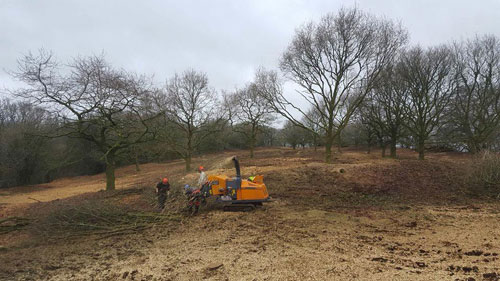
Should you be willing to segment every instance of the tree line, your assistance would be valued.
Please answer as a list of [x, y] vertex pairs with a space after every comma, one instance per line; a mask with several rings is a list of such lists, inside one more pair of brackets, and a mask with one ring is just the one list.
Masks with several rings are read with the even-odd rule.
[[377, 84], [364, 101], [358, 113], [359, 122], [363, 124], [367, 133], [373, 136], [372, 140], [377, 143], [385, 150], [386, 145], [390, 146], [391, 156], [396, 158], [396, 148], [397, 144], [413, 147], [419, 152], [419, 158], [424, 159], [426, 147], [431, 147], [476, 153], [482, 150], [497, 150], [499, 141], [500, 69], [500, 42], [496, 36], [486, 35], [450, 44], [425, 48], [419, 47], [411, 47], [399, 53], [393, 62], [385, 68]]
[[[209, 85], [208, 74], [192, 69], [174, 75], [159, 87], [148, 77], [113, 67], [101, 56], [82, 57], [62, 64], [55, 59], [52, 53], [43, 50], [23, 56], [12, 76], [24, 83], [25, 87], [10, 91], [13, 98], [0, 103], [0, 172], [3, 186], [8, 186], [48, 181], [61, 176], [106, 171], [106, 189], [114, 189], [114, 169], [120, 164], [144, 162], [183, 158], [187, 170], [191, 169], [193, 156], [202, 153], [235, 148], [248, 148], [252, 158], [254, 148], [260, 146], [325, 147], [325, 162], [332, 162], [333, 145], [366, 145], [369, 149], [374, 145], [380, 146], [384, 155], [388, 146], [391, 157], [396, 157], [397, 146], [417, 149], [422, 160], [428, 148], [450, 149], [475, 153], [487, 149], [498, 150], [500, 113], [500, 42], [494, 35], [477, 36], [471, 39], [431, 47], [409, 46], [409, 33], [400, 23], [368, 14], [356, 8], [344, 8], [299, 27], [280, 59], [279, 70], [258, 68], [252, 81], [232, 91], [217, 91]], [[284, 83], [291, 83], [295, 90], [294, 94], [284, 90]], [[281, 120], [286, 121], [280, 130], [276, 128]]]

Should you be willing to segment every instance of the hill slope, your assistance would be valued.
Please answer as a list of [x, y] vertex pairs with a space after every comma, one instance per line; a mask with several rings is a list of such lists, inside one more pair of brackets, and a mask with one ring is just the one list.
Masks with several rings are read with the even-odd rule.
[[[40, 239], [40, 233], [28, 227], [0, 236], [2, 242], [0, 278], [7, 280], [289, 280], [462, 280], [469, 277], [482, 279], [484, 274], [500, 273], [500, 238], [499, 204], [468, 199], [464, 191], [463, 176], [469, 162], [468, 157], [460, 154], [431, 154], [427, 161], [417, 161], [414, 152], [402, 150], [398, 160], [382, 159], [376, 154], [368, 155], [362, 151], [348, 150], [336, 155], [334, 164], [322, 163], [322, 151], [281, 149], [260, 149], [252, 160], [247, 152], [239, 151], [204, 156], [193, 161], [207, 167], [209, 173], [234, 174], [229, 159], [234, 154], [240, 156], [243, 176], [263, 174], [270, 193], [275, 201], [253, 212], [222, 212], [217, 205], [210, 203], [195, 218], [181, 215], [179, 219], [163, 221], [117, 235], [101, 235], [91, 231], [76, 237], [59, 234], [64, 228], [43, 229], [54, 239]], [[27, 218], [36, 218], [38, 225], [68, 206], [75, 210], [98, 199], [118, 207], [123, 205], [136, 211], [154, 212], [154, 196], [152, 192], [155, 181], [166, 174], [173, 183], [173, 197], [169, 202], [167, 213], [176, 215], [185, 203], [180, 191], [183, 184], [196, 182], [196, 173], [184, 174], [182, 161], [173, 163], [143, 165], [137, 174], [132, 166], [119, 169], [117, 186], [123, 190], [110, 194], [96, 191], [103, 187], [103, 175], [59, 180], [47, 185], [1, 191], [2, 216], [21, 214]]]

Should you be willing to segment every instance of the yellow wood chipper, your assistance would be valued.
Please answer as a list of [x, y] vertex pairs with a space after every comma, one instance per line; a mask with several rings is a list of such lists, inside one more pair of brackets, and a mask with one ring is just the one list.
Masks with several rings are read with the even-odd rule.
[[224, 211], [241, 210], [245, 211], [254, 209], [256, 206], [260, 206], [264, 202], [270, 201], [270, 198], [265, 184], [264, 184], [262, 175], [257, 175], [248, 179], [241, 179], [239, 160], [235, 157], [232, 158], [236, 172], [236, 176], [231, 178], [225, 175], [208, 175], [208, 193], [212, 196], [217, 196], [216, 201], [224, 204]]

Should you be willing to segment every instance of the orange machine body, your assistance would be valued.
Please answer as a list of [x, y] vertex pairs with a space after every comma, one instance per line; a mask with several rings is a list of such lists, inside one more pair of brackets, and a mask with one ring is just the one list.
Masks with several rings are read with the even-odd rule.
[[231, 178], [225, 175], [208, 175], [209, 188], [208, 192], [212, 195], [217, 196], [217, 200], [233, 204], [245, 204], [253, 206], [262, 205], [262, 202], [270, 201], [269, 195], [267, 191], [267, 188], [263, 181], [263, 176], [259, 175], [251, 178], [252, 179], [242, 179], [240, 171], [239, 160], [235, 157], [232, 158], [235, 168], [236, 176]]
[[209, 175], [208, 180], [210, 184], [210, 194], [217, 196], [229, 196], [233, 202], [236, 201], [249, 203], [254, 202], [263, 202], [269, 200], [269, 195], [266, 186], [263, 181], [263, 176], [259, 175], [255, 176], [253, 180], [242, 179], [237, 177], [233, 178], [223, 175]]

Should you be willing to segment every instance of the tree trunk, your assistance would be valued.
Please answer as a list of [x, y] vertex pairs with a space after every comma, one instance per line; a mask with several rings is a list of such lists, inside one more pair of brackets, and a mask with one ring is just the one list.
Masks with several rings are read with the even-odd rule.
[[257, 135], [256, 137], [257, 132], [256, 125], [254, 124], [253, 123], [251, 129], [252, 129], [250, 137], [250, 158], [254, 158], [254, 149], [256, 141]]
[[367, 137], [367, 143], [368, 147], [367, 150], [367, 154], [370, 154], [371, 152], [372, 144], [373, 136], [371, 132], [369, 130]]
[[381, 144], [382, 152], [382, 157], [383, 159], [386, 155], [386, 146], [387, 146], [385, 142], [383, 140]]
[[419, 160], [424, 160], [425, 155], [424, 154], [425, 146], [425, 142], [422, 138], [421, 141], [420, 139], [417, 146], [417, 150], [419, 154]]
[[316, 134], [313, 134], [313, 141], [314, 151], [317, 151], [317, 138]]
[[190, 171], [191, 167], [191, 154], [188, 154], [185, 158], [185, 167], [186, 171]]
[[136, 158], [135, 165], [136, 172], [140, 172], [140, 167], [138, 162]]
[[193, 148], [192, 149], [193, 133], [190, 131], [189, 130], [187, 137], [187, 148], [185, 160], [185, 164], [186, 172], [190, 171], [191, 167], [192, 154]]
[[469, 151], [472, 154], [476, 154], [480, 151], [479, 147], [475, 142], [471, 141], [470, 141], [468, 145]]
[[393, 158], [397, 158], [396, 145], [396, 141], [393, 137], [391, 140], [390, 147], [390, 157]]
[[341, 153], [341, 135], [339, 132], [337, 137], [338, 143], [337, 152], [340, 153]]
[[115, 190], [115, 165], [114, 152], [110, 152], [105, 156], [106, 168], [106, 190]]
[[134, 148], [135, 156], [135, 164], [136, 172], [139, 172], [140, 170], [139, 162], [138, 157], [138, 153], [136, 148]]
[[254, 150], [256, 139], [256, 138], [253, 134], [253, 132], [250, 140], [250, 158], [254, 158]]
[[327, 137], [325, 145], [325, 162], [327, 163], [331, 163], [332, 161], [332, 150], [333, 142], [333, 138], [331, 135]]

